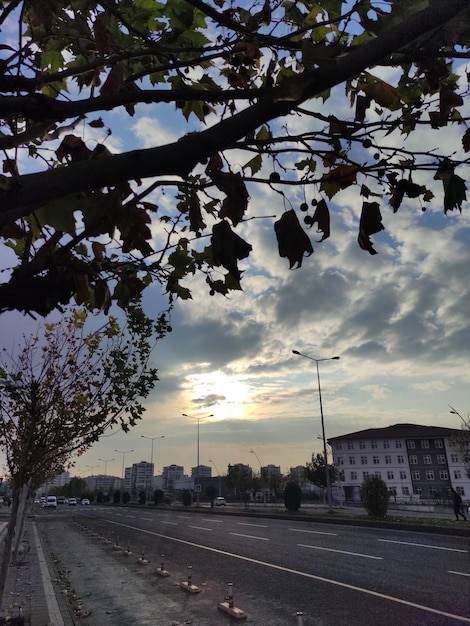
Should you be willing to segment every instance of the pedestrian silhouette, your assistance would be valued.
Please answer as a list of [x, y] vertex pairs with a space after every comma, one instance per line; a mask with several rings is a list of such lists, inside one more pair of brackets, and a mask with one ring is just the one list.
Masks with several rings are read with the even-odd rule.
[[451, 488], [452, 495], [453, 499], [453, 507], [457, 522], [460, 514], [462, 516], [463, 520], [467, 519], [464, 512], [463, 503], [462, 499], [459, 493], [453, 488]]

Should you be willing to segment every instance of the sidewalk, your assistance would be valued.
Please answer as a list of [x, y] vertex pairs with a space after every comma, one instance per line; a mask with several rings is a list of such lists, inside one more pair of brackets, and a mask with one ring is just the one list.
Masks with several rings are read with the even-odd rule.
[[[34, 516], [28, 516], [25, 525], [23, 545], [24, 551], [18, 566], [10, 566], [0, 614], [0, 624], [3, 624], [5, 619], [10, 619], [23, 615], [25, 624], [32, 626], [73, 626], [74, 622], [61, 595], [61, 591], [51, 577], [45, 553], [40, 538]], [[2, 544], [8, 520], [8, 512], [0, 511], [0, 544]]]

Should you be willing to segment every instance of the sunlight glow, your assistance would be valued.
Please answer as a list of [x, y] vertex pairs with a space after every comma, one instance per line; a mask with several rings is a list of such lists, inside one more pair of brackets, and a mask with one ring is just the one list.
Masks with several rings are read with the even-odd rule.
[[229, 376], [219, 371], [209, 373], [191, 376], [187, 377], [188, 385], [191, 391], [192, 397], [192, 404], [198, 407], [198, 410], [211, 410], [215, 416], [211, 420], [223, 420], [229, 418], [243, 418], [251, 403], [251, 393], [250, 386], [246, 383], [242, 377], [233, 376]]

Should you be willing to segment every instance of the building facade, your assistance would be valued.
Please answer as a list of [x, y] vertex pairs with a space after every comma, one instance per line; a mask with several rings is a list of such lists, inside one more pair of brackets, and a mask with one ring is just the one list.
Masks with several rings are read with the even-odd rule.
[[388, 427], [369, 429], [331, 438], [328, 441], [332, 448], [334, 464], [338, 471], [339, 482], [343, 487], [347, 500], [360, 501], [360, 486], [365, 478], [372, 475], [378, 476], [386, 483], [390, 493], [400, 502], [447, 499], [452, 486], [465, 499], [470, 499], [470, 478], [465, 456], [455, 442], [458, 435], [462, 432], [457, 429], [409, 424], [396, 424]]

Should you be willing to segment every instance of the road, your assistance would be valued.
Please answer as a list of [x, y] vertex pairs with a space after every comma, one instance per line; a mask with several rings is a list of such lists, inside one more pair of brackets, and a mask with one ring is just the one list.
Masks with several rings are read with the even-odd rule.
[[257, 624], [290, 624], [298, 611], [305, 614], [305, 623], [325, 626], [395, 624], [434, 626], [470, 623], [470, 559], [468, 538], [407, 531], [362, 528], [343, 525], [245, 517], [210, 511], [190, 512], [183, 509], [170, 511], [92, 506], [78, 508], [73, 513], [74, 518], [108, 535], [112, 541], [122, 544], [156, 563], [164, 562], [165, 569], [177, 571], [181, 580], [190, 575], [192, 585], [204, 580], [204, 589], [216, 588], [219, 595], [232, 581], [235, 606], [255, 617]]

